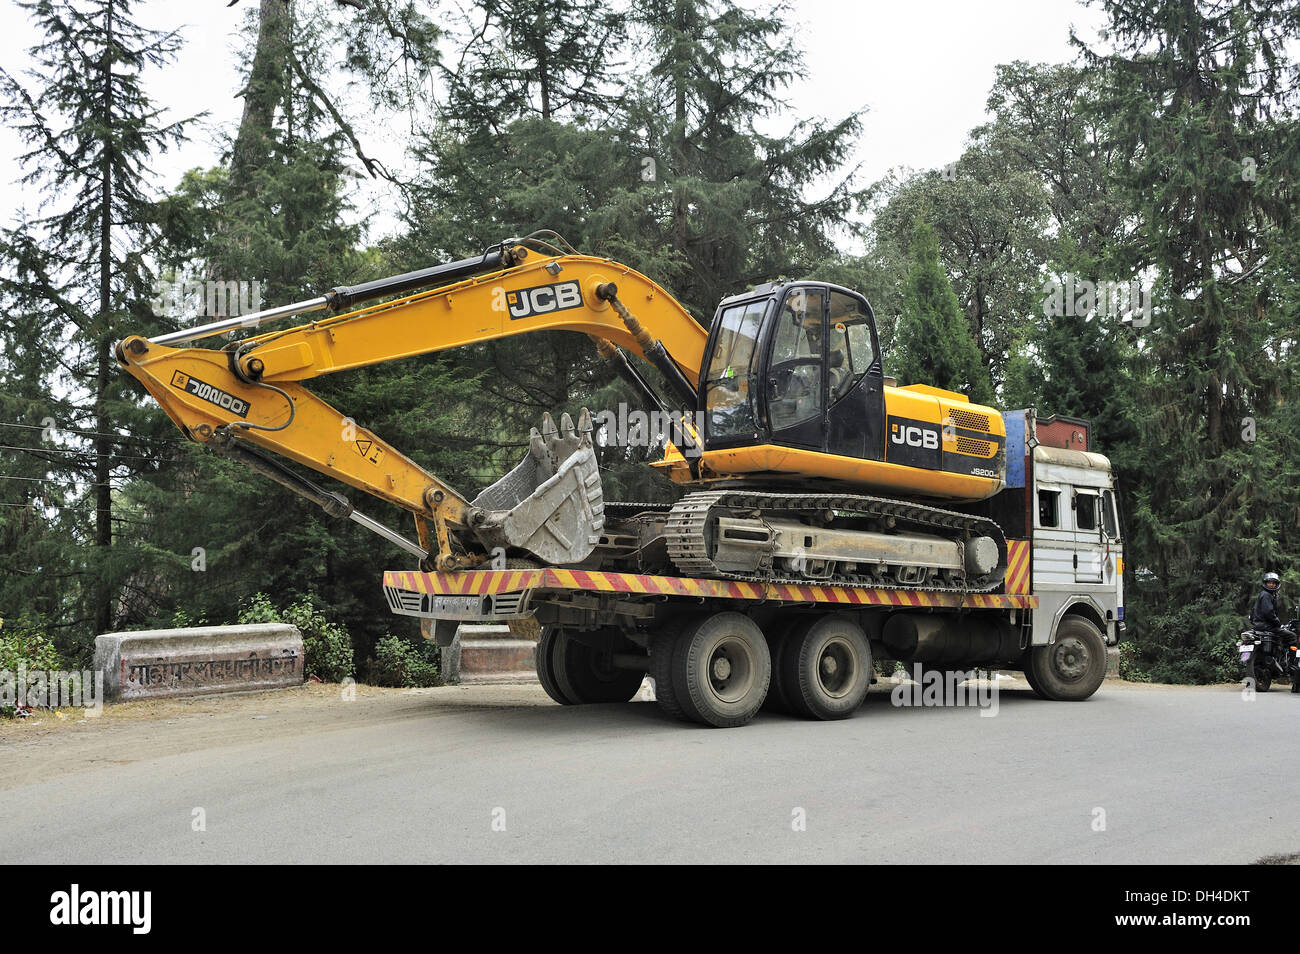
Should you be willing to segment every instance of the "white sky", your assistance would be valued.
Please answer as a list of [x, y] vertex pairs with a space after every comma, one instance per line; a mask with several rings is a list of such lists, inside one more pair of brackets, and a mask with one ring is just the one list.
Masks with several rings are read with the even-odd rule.
[[[958, 158], [968, 131], [985, 120], [984, 106], [996, 65], [1018, 59], [1034, 62], [1058, 62], [1074, 59], [1067, 40], [1072, 23], [1084, 37], [1091, 37], [1102, 20], [1099, 10], [1071, 0], [915, 0], [908, 2], [791, 0], [809, 77], [790, 91], [787, 124], [803, 118], [837, 118], [863, 106], [869, 107], [856, 160], [862, 163], [862, 184], [877, 180], [894, 167], [933, 168]], [[174, 65], [148, 77], [148, 92], [176, 118], [207, 111], [208, 130], [192, 129], [191, 141], [175, 152], [158, 157], [153, 166], [160, 187], [174, 186], [184, 169], [214, 164], [219, 153], [214, 131], [233, 132], [240, 112], [236, 66], [236, 30], [251, 0], [228, 7], [225, 0], [146, 0], [137, 4], [135, 16], [144, 25], [161, 29], [181, 28], [185, 42]], [[15, 75], [28, 66], [27, 50], [37, 39], [25, 13], [10, 0], [0, 5], [0, 64]], [[0, 202], [8, 222], [24, 208], [33, 210], [33, 196], [16, 186], [18, 142], [10, 130], [0, 128]], [[363, 186], [357, 197], [377, 214], [371, 221], [371, 240], [392, 227], [390, 198], [381, 190]], [[365, 144], [378, 157], [394, 161], [395, 133], [376, 128]]]

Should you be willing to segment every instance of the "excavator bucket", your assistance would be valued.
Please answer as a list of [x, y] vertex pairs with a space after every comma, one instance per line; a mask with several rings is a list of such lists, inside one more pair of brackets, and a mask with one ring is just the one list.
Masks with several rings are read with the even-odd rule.
[[562, 415], [559, 429], [549, 414], [544, 415], [541, 431], [531, 429], [529, 450], [519, 465], [475, 498], [471, 504], [489, 514], [476, 533], [487, 545], [526, 550], [545, 563], [561, 565], [583, 561], [597, 545], [604, 527], [604, 500], [598, 465], [592, 443], [592, 420], [587, 408], [581, 411], [577, 429], [568, 413]]

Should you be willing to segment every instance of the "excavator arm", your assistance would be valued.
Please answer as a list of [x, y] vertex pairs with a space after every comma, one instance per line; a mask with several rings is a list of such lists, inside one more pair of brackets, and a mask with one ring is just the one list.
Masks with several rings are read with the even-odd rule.
[[[318, 299], [150, 339], [132, 335], [116, 346], [118, 362], [142, 383], [187, 437], [240, 460], [316, 502], [333, 515], [353, 518], [442, 570], [477, 565], [491, 546], [521, 547], [552, 563], [578, 562], [594, 547], [601, 529], [600, 485], [586, 414], [575, 429], [566, 414], [559, 429], [548, 419], [532, 436], [529, 454], [517, 469], [472, 502], [370, 430], [310, 392], [304, 384], [317, 376], [537, 331], [581, 331], [595, 340], [602, 355], [645, 385], [623, 356], [624, 349], [658, 366], [681, 401], [692, 402], [708, 334], [671, 295], [643, 274], [611, 260], [568, 254], [535, 255], [521, 245], [503, 244], [494, 255], [333, 291]], [[410, 511], [416, 518], [418, 545], [355, 511], [344, 497], [319, 487], [260, 451], [270, 451]], [[346, 309], [362, 300], [409, 294], [283, 330], [268, 331], [218, 349], [170, 346], [307, 312]], [[467, 531], [478, 540], [474, 552], [452, 544]]]

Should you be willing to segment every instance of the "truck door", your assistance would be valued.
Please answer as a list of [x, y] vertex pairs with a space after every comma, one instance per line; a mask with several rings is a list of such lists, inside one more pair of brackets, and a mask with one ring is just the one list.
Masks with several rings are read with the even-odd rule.
[[1101, 497], [1095, 488], [1079, 488], [1074, 490], [1072, 508], [1073, 512], [1075, 553], [1074, 564], [1075, 581], [1082, 583], [1103, 583], [1103, 562], [1105, 546], [1101, 529]]
[[1070, 522], [1069, 496], [1072, 490], [1069, 486], [1045, 481], [1036, 481], [1036, 506], [1032, 553], [1033, 567], [1033, 579], [1035, 586], [1046, 584], [1070, 584], [1075, 582], [1073, 560], [1075, 546], [1073, 526]]

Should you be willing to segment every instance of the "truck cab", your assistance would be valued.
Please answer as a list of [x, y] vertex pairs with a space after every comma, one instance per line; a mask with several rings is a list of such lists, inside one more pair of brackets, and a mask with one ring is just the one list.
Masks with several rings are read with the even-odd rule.
[[1061, 416], [1039, 417], [1033, 408], [1003, 412], [1007, 433], [1007, 472], [1006, 489], [977, 509], [995, 519], [1006, 531], [1011, 555], [1006, 586], [1007, 593], [1032, 593], [1038, 600], [1022, 638], [1026, 647], [1054, 645], [1065, 617], [1079, 617], [1090, 622], [1102, 634], [1108, 646], [1114, 646], [1124, 631], [1123, 568], [1123, 543], [1114, 477], [1108, 458], [1089, 449], [1090, 425], [1086, 421]]
[[1123, 624], [1122, 547], [1113, 479], [1108, 459], [1097, 453], [1038, 445], [1032, 449], [1034, 521], [1031, 540], [1033, 591], [1039, 596], [1039, 607], [1034, 613], [1034, 644], [1050, 643], [1061, 618], [1066, 612], [1087, 614], [1105, 632], [1108, 645], [1115, 645]]

